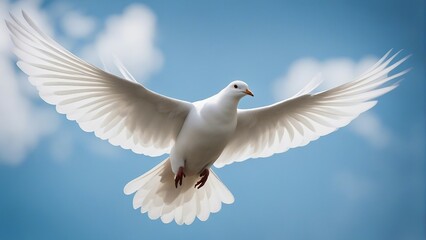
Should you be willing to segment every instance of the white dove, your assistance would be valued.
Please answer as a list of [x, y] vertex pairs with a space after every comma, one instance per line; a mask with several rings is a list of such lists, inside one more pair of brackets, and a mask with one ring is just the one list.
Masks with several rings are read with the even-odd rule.
[[55, 105], [58, 112], [66, 115], [69, 120], [75, 120], [85, 132], [94, 132], [96, 136], [117, 146], [150, 156], [170, 155], [153, 169], [128, 183], [123, 190], [125, 194], [135, 194], [133, 200], [133, 208], [141, 208], [142, 213], [148, 212], [150, 219], [160, 219], [166, 224], [174, 220], [178, 224], [191, 224], [196, 217], [202, 221], [207, 220], [210, 214], [219, 211], [222, 203], [231, 204], [234, 200], [233, 195], [212, 171], [211, 166], [219, 167], [253, 158], [267, 157], [297, 147], [305, 145], [348, 124], [360, 114], [376, 105], [376, 98], [396, 88], [398, 83], [388, 83], [406, 73], [408, 69], [393, 75], [388, 75], [390, 71], [405, 61], [407, 57], [391, 64], [397, 53], [388, 59], [390, 51], [363, 75], [356, 80], [320, 93], [310, 93], [319, 85], [319, 81], [313, 81], [292, 98], [264, 107], [252, 109], [237, 109], [238, 103], [244, 96], [253, 95], [247, 84], [241, 81], [234, 81], [214, 96], [192, 103], [171, 98], [152, 92], [136, 82], [110, 74], [80, 59], [65, 49], [40, 30], [23, 11], [24, 23], [11, 15], [12, 21], [5, 20], [15, 46], [14, 50], [19, 59], [18, 66], [29, 76], [29, 80], [37, 89], [41, 98], [48, 103]]

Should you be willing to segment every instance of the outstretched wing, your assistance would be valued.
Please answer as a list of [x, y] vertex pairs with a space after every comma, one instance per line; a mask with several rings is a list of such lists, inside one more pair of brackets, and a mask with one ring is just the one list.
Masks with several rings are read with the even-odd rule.
[[29, 77], [30, 82], [38, 89], [40, 97], [49, 104], [55, 105], [58, 112], [66, 115], [68, 119], [75, 120], [84, 131], [94, 132], [96, 136], [111, 143], [136, 152], [151, 156], [159, 156], [170, 151], [185, 119], [193, 104], [159, 95], [145, 88], [140, 84], [123, 79], [108, 73], [80, 59], [65, 49], [41, 31], [23, 11], [25, 22], [20, 21], [11, 14], [12, 21], [5, 21], [8, 27], [15, 46], [14, 51], [20, 59], [18, 65]]
[[222, 167], [233, 162], [239, 162], [251, 158], [267, 157], [277, 153], [284, 152], [291, 148], [303, 146], [348, 124], [360, 114], [371, 108], [377, 103], [376, 98], [396, 88], [399, 83], [387, 84], [392, 80], [405, 74], [408, 70], [389, 76], [387, 74], [407, 59], [406, 57], [393, 64], [389, 64], [397, 54], [387, 59], [389, 52], [373, 66], [373, 67], [357, 80], [353, 81], [323, 92], [315, 94], [308, 94], [312, 89], [318, 85], [314, 82], [310, 83], [298, 94], [294, 97], [266, 107], [238, 111], [238, 117], [237, 128], [233, 137], [220, 157], [215, 163], [215, 167]]

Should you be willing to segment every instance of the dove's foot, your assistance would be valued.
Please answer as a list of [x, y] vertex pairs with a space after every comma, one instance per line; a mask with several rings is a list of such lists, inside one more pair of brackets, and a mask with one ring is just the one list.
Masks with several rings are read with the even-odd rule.
[[208, 170], [207, 168], [203, 170], [200, 175], [201, 179], [195, 184], [194, 188], [200, 189], [206, 182], [208, 178], [209, 174], [209, 168]]
[[179, 185], [182, 185], [182, 181], [185, 176], [186, 178], [186, 176], [184, 172], [184, 167], [180, 167], [178, 170], [178, 171], [175, 178], [175, 187], [177, 188], [179, 183]]

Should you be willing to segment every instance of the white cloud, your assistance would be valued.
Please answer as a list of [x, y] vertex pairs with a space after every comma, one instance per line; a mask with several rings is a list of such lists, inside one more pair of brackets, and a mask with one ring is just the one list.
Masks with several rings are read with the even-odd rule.
[[[0, 24], [0, 65], [1, 69], [0, 92], [0, 162], [8, 164], [19, 164], [26, 156], [37, 144], [40, 139], [54, 131], [58, 123], [57, 117], [52, 111], [45, 108], [36, 107], [31, 101], [31, 97], [34, 91], [28, 91], [28, 83], [21, 73], [18, 72], [14, 64], [14, 58], [11, 52], [11, 43], [7, 29], [4, 24]], [[52, 32], [52, 28], [48, 23], [47, 14], [40, 9], [40, 1], [20, 1], [12, 3], [0, 0], [0, 19], [9, 19], [8, 10], [19, 16], [22, 8], [29, 14], [48, 32]]]
[[49, 151], [52, 158], [54, 160], [58, 162], [65, 162], [72, 157], [72, 153], [74, 152], [75, 148], [74, 135], [68, 130], [61, 130], [61, 131], [60, 135], [54, 138], [54, 141], [51, 141], [49, 145]]
[[22, 89], [22, 84], [19, 84], [18, 81], [27, 81], [26, 79], [18, 77], [13, 64], [10, 59], [1, 55], [0, 62], [2, 77], [0, 84], [0, 161], [11, 164], [16, 164], [22, 161], [29, 151], [33, 149], [42, 137], [52, 132], [57, 127], [57, 118], [52, 111], [37, 107], [31, 102], [30, 98]]
[[274, 89], [274, 94], [277, 99], [283, 99], [291, 96], [295, 94], [301, 89], [317, 75], [321, 72], [321, 77], [324, 81], [322, 85], [317, 90], [325, 90], [337, 86], [355, 79], [366, 71], [366, 70], [379, 60], [374, 57], [368, 56], [361, 59], [358, 63], [348, 58], [335, 58], [323, 61], [312, 58], [303, 58], [298, 60], [291, 64], [287, 73], [277, 80]]
[[80, 12], [76, 11], [70, 11], [64, 15], [61, 22], [63, 29], [68, 36], [75, 38], [84, 38], [89, 36], [94, 30], [96, 26], [96, 23], [95, 19]]
[[109, 70], [116, 74], [113, 62], [115, 56], [120, 59], [132, 74], [139, 80], [147, 79], [150, 75], [161, 67], [163, 60], [161, 52], [156, 47], [154, 43], [155, 37], [155, 29], [156, 21], [154, 13], [149, 9], [143, 5], [139, 4], [135, 4], [126, 8], [122, 15], [117, 15], [109, 17], [106, 21], [105, 28], [96, 38], [95, 42], [84, 49], [83, 56], [89, 61], [101, 65], [98, 54]]
[[359, 202], [369, 198], [374, 191], [375, 186], [371, 181], [361, 176], [356, 175], [348, 172], [342, 172], [336, 175], [335, 174], [333, 181], [335, 186], [339, 192], [341, 192], [344, 197], [353, 202]]
[[[374, 57], [369, 56], [362, 58], [359, 62], [354, 61], [349, 58], [335, 58], [322, 61], [312, 58], [303, 58], [296, 61], [290, 65], [288, 72], [277, 80], [274, 86], [274, 93], [276, 98], [281, 100], [290, 97], [294, 95], [316, 76], [321, 72], [321, 77], [324, 81], [322, 85], [318, 88], [318, 91], [326, 90], [331, 88], [356, 79], [379, 60]], [[362, 115], [351, 123], [350, 127], [355, 133], [364, 138], [375, 147], [381, 148], [386, 146], [390, 143], [392, 136], [391, 132], [384, 126], [378, 116], [370, 110]]]
[[318, 60], [311, 58], [304, 58], [296, 61], [291, 64], [287, 73], [278, 79], [275, 83], [274, 89], [274, 94], [276, 98], [281, 100], [292, 96], [300, 90], [312, 79], [318, 75], [321, 71], [321, 64]]
[[[7, 33], [7, 30], [5, 24], [1, 21], [0, 28], [1, 33], [0, 36], [0, 56], [3, 58], [8, 52], [9, 47], [10, 49], [10, 39]], [[0, 14], [1, 20], [3, 20], [8, 14], [7, 10], [9, 6], [8, 7], [8, 2], [1, 0], [0, 1]]]
[[375, 147], [379, 148], [383, 148], [389, 145], [389, 144], [393, 138], [391, 133], [384, 125], [379, 118], [374, 112], [370, 111], [362, 114], [350, 125], [352, 130], [353, 130], [358, 134], [366, 139], [369, 143]]

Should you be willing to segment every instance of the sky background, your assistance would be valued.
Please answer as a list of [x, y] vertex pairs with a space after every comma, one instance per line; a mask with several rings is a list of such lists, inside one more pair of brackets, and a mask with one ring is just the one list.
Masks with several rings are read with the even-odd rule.
[[377, 106], [346, 127], [309, 145], [267, 158], [233, 164], [215, 171], [237, 199], [233, 205], [222, 205], [222, 210], [203, 222], [196, 220], [191, 226], [179, 226], [150, 220], [147, 215], [132, 209], [132, 196], [123, 195], [123, 187], [129, 181], [147, 171], [165, 157], [151, 158], [115, 147], [82, 130], [39, 99], [35, 90], [16, 67], [10, 41], [4, 23], [0, 27], [0, 239], [305, 239], [360, 239], [409, 240], [426, 239], [426, 169], [425, 146], [426, 123], [425, 80], [426, 75], [425, 26], [426, 2], [421, 0], [296, 1], [63, 1], [0, 0], [0, 18], [8, 18], [8, 10], [18, 15], [22, 8], [47, 32], [68, 49], [94, 64], [101, 66], [100, 57], [109, 70], [114, 55], [118, 57], [135, 77], [148, 88], [165, 95], [194, 102], [213, 95], [233, 80], [240, 79], [248, 83], [256, 97], [243, 99], [239, 107], [248, 108], [262, 106], [290, 96], [321, 71], [324, 82], [323, 89], [354, 79], [390, 49], [403, 50], [399, 59], [408, 54], [414, 55], [396, 71], [413, 67], [398, 88], [381, 98]]

